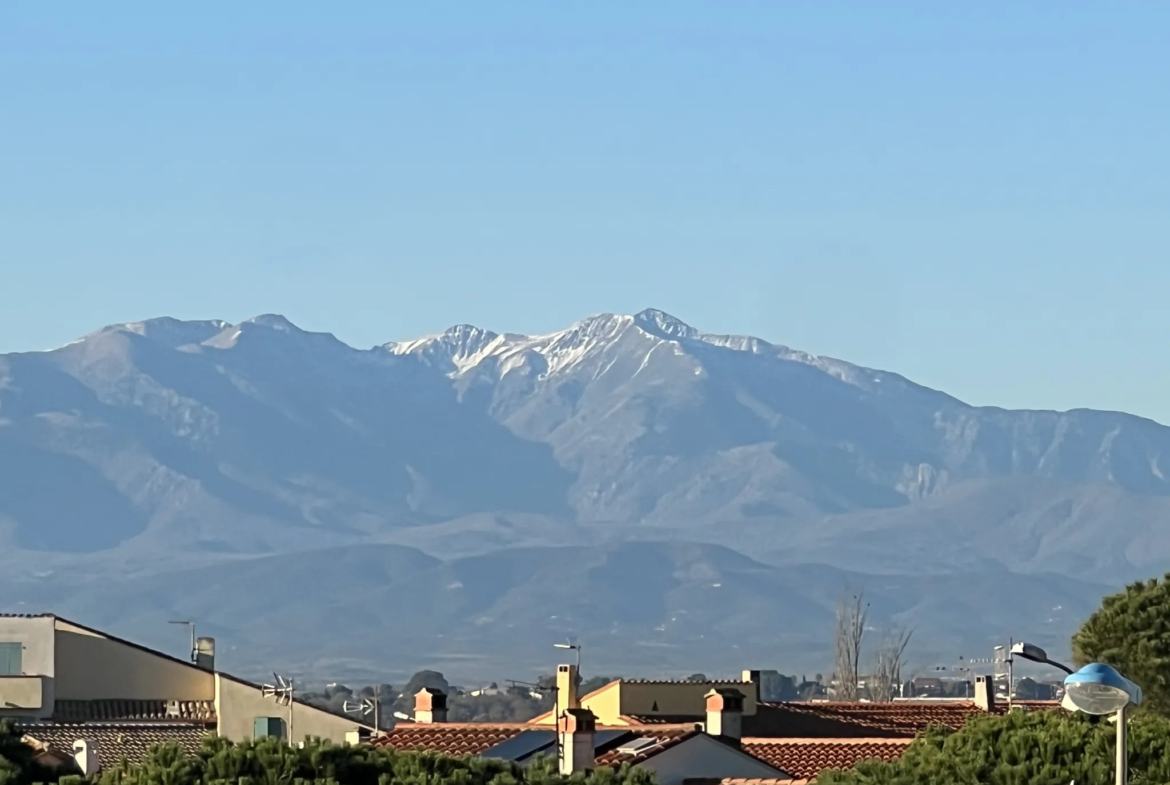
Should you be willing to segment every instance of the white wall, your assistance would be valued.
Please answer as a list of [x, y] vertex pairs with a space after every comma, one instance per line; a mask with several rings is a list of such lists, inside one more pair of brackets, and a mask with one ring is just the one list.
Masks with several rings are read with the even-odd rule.
[[84, 700], [111, 699], [211, 701], [215, 693], [213, 674], [189, 664], [103, 636], [57, 619], [55, 648], [56, 660], [56, 697], [62, 700]]
[[[256, 717], [277, 717], [283, 719], [287, 727], [290, 717], [290, 707], [277, 705], [273, 698], [265, 696], [256, 686], [227, 677], [222, 674], [216, 674], [216, 707], [218, 719], [218, 735], [234, 741], [252, 739]], [[344, 744], [347, 740], [347, 734], [358, 729], [360, 725], [357, 720], [338, 716], [302, 703], [296, 703], [292, 708], [292, 727], [289, 742], [301, 742], [308, 736], [329, 739], [338, 744]]]
[[[50, 617], [17, 618], [0, 616], [0, 642], [18, 642], [22, 644], [22, 672], [27, 676], [39, 677], [41, 693], [39, 710], [21, 710], [3, 706], [6, 701], [0, 693], [0, 716], [32, 716], [43, 718], [52, 714], [55, 699], [54, 678], [55, 673], [54, 634], [54, 619]], [[27, 678], [13, 682], [13, 697], [21, 700], [11, 702], [25, 704], [30, 688]], [[4, 685], [0, 685], [1, 693]]]
[[788, 774], [769, 765], [708, 735], [703, 734], [691, 738], [654, 756], [638, 766], [655, 772], [658, 785], [680, 785], [687, 779], [759, 778], [769, 779], [788, 778]]

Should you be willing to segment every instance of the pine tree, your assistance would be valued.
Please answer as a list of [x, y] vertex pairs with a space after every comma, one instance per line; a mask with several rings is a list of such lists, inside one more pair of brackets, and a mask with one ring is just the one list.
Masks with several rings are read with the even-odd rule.
[[1145, 709], [1170, 717], [1170, 573], [1164, 579], [1134, 583], [1121, 592], [1105, 598], [1100, 609], [1093, 614], [1073, 637], [1074, 656], [1079, 663], [1102, 662], [1113, 666], [1143, 689]]

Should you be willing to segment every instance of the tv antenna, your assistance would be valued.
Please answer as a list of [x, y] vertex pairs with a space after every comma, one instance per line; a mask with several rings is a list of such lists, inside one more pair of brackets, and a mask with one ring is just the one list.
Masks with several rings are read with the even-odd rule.
[[176, 620], [167, 622], [173, 625], [180, 625], [188, 627], [190, 632], [191, 647], [190, 652], [190, 658], [191, 662], [198, 662], [198, 655], [196, 633], [196, 626], [194, 620]]
[[359, 700], [353, 701], [346, 700], [343, 704], [343, 711], [348, 714], [355, 714], [360, 717], [367, 717], [372, 715], [375, 731], [380, 730], [380, 685], [375, 685], [373, 698], [364, 697]]
[[563, 752], [561, 740], [560, 723], [559, 687], [555, 683], [551, 686], [510, 679], [505, 681], [512, 687], [524, 687], [529, 689], [531, 693], [538, 693], [542, 695], [552, 691], [554, 698], [554, 720], [556, 757], [559, 765], [563, 762]]
[[261, 689], [263, 696], [271, 698], [280, 706], [288, 706], [288, 735], [289, 743], [292, 744], [293, 734], [293, 719], [295, 699], [295, 683], [292, 677], [286, 678], [274, 672], [274, 684], [264, 684]]

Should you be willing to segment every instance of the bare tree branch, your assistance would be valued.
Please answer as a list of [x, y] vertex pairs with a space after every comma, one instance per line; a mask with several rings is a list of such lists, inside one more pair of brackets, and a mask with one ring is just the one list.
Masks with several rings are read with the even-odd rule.
[[868, 604], [864, 602], [863, 591], [853, 595], [845, 594], [838, 603], [836, 621], [836, 631], [834, 645], [835, 655], [836, 699], [844, 701], [857, 701], [859, 697], [858, 684], [860, 677], [860, 662], [868, 612]]
[[867, 681], [870, 699], [876, 702], [890, 702], [898, 695], [902, 677], [902, 671], [905, 666], [905, 652], [914, 632], [891, 623], [884, 629], [875, 652], [873, 670]]

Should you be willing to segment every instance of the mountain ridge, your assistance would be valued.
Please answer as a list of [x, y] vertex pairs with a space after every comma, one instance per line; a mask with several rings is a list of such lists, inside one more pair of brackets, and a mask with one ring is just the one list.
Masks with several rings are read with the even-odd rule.
[[[303, 667], [358, 667], [362, 645], [392, 652], [422, 668], [423, 650], [464, 663], [470, 651], [518, 662], [569, 606], [596, 657], [641, 668], [669, 660], [672, 668], [730, 667], [737, 658], [772, 651], [796, 663], [826, 652], [830, 606], [843, 581], [862, 581], [889, 613], [921, 628], [923, 652], [989, 645], [996, 635], [1041, 636], [1056, 647], [1106, 588], [1170, 567], [1170, 487], [1165, 474], [1170, 428], [1131, 415], [1083, 410], [1061, 412], [975, 407], [892, 373], [811, 355], [757, 338], [706, 333], [658, 310], [632, 315], [597, 314], [551, 334], [526, 336], [461, 324], [435, 335], [359, 349], [270, 313], [240, 322], [157, 319], [109, 326], [53, 351], [0, 355], [0, 563], [8, 605], [49, 604], [148, 639], [160, 618], [189, 617], [271, 658], [293, 643], [277, 625], [254, 629], [231, 610], [230, 594], [267, 598], [273, 615], [318, 638], [296, 656]], [[396, 643], [372, 633], [338, 642], [339, 622], [360, 626], [379, 601], [419, 628]], [[713, 625], [731, 623], [738, 650], [692, 636], [656, 649], [682, 610]], [[477, 617], [447, 587], [475, 574], [493, 610]], [[737, 593], [678, 582], [676, 572], [736, 574]], [[606, 633], [590, 602], [622, 618], [627, 601], [637, 622], [627, 635]], [[333, 563], [313, 593], [280, 582]], [[792, 629], [777, 642], [767, 623]], [[732, 568], [731, 550], [753, 558]]]

